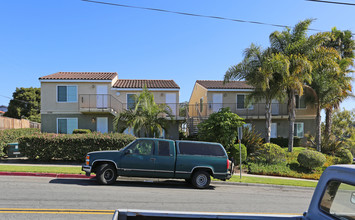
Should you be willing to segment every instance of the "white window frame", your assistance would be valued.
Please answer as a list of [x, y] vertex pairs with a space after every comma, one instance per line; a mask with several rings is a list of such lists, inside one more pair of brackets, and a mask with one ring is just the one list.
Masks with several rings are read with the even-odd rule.
[[[297, 135], [293, 135], [296, 137], [300, 138], [304, 138], [304, 122], [294, 122], [294, 134], [296, 133]], [[297, 131], [297, 127], [299, 126], [297, 125], [302, 124], [303, 129], [302, 134], [302, 136], [299, 136], [298, 137]], [[297, 126], [295, 126], [296, 124]]]
[[[78, 86], [76, 85], [65, 85], [59, 84], [57, 85], [56, 86], [56, 102], [59, 103], [77, 103], [78, 101]], [[59, 101], [58, 98], [58, 87], [61, 86], [65, 86], [67, 89], [67, 101]], [[68, 101], [68, 86], [75, 87], [76, 87], [76, 101]]]
[[128, 110], [129, 109], [128, 106], [129, 102], [128, 104], [128, 96], [131, 95], [136, 95], [136, 93], [127, 93], [126, 96], [126, 109]]
[[[76, 117], [72, 117], [70, 118], [58, 118], [56, 119], [56, 123], [57, 135], [59, 132], [59, 122], [57, 121], [64, 119], [68, 120], [69, 119], [75, 119], [76, 121], [76, 129], [78, 129], [78, 118]], [[71, 133], [66, 133], [69, 134], [73, 134]], [[68, 131], [68, 126], [67, 129]]]
[[[253, 104], [249, 104], [247, 107], [246, 102], [247, 96], [250, 94], [242, 93], [237, 93], [236, 96], [236, 109], [239, 110], [243, 110], [247, 109], [250, 110], [254, 110], [254, 106]], [[244, 97], [244, 108], [238, 108], [238, 95], [243, 95]]]

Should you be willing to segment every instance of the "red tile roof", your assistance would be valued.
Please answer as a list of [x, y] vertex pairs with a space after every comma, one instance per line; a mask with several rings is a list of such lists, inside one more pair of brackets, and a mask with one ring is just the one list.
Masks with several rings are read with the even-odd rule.
[[227, 83], [224, 84], [222, 80], [218, 81], [219, 80], [197, 80], [196, 83], [197, 83], [204, 87], [208, 89], [254, 89], [254, 87], [249, 85], [248, 85], [246, 81], [231, 81]]
[[112, 80], [118, 74], [115, 72], [58, 72], [53, 74], [45, 76], [39, 78], [39, 80]]
[[143, 88], [146, 84], [147, 88], [148, 88], [175, 89], [180, 89], [180, 87], [172, 80], [142, 80], [124, 79], [121, 79], [117, 80], [113, 87], [116, 88]]

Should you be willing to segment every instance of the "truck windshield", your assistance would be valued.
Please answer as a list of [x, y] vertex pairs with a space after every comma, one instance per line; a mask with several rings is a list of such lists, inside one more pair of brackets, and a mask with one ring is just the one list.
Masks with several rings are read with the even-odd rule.
[[340, 182], [335, 180], [331, 181], [327, 184], [327, 187], [320, 204], [320, 209], [330, 215], [338, 219], [355, 220], [355, 186]]

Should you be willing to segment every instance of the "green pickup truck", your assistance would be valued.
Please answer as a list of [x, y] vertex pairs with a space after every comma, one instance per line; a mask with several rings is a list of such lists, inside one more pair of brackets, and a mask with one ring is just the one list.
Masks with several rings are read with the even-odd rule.
[[217, 143], [186, 141], [177, 141], [162, 139], [141, 138], [135, 140], [125, 147], [116, 151], [103, 151], [91, 152], [87, 154], [85, 163], [81, 168], [88, 176], [92, 173], [96, 173], [96, 179], [101, 184], [113, 184], [119, 176], [159, 178], [167, 178], [184, 179], [197, 188], [208, 188], [211, 176], [217, 179], [224, 180], [231, 178], [233, 166], [232, 162], [229, 160], [226, 152], [222, 145]]

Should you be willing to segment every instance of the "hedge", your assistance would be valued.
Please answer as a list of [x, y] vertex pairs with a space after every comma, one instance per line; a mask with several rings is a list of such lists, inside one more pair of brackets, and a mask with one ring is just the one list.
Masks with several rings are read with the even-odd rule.
[[285, 152], [281, 147], [275, 144], [270, 143], [266, 143], [262, 145], [257, 147], [256, 147], [254, 155], [253, 153], [253, 157], [252, 161], [254, 161], [258, 163], [272, 164], [276, 164], [283, 163], [286, 161]]
[[342, 147], [336, 152], [335, 157], [336, 155], [339, 159], [338, 163], [341, 164], [352, 164], [353, 160], [353, 156], [351, 152], [349, 152], [351, 151]]
[[[288, 146], [288, 138], [280, 137], [276, 137], [278, 138], [271, 138], [270, 141], [271, 143], [276, 144], [283, 148], [287, 148]], [[301, 139], [297, 137], [294, 137], [294, 142], [293, 147], [299, 147], [300, 145]]]
[[[233, 162], [237, 165], [241, 164], [240, 163], [240, 157], [239, 148], [239, 144], [234, 144], [232, 148], [231, 148], [229, 153], [228, 153], [230, 158], [233, 158]], [[247, 149], [245, 145], [243, 144], [241, 144], [242, 158], [242, 162], [244, 163], [246, 162], [247, 154]]]
[[23, 128], [19, 129], [13, 129], [1, 130], [0, 133], [0, 157], [3, 156], [4, 156], [4, 147], [6, 147], [8, 143], [18, 142], [18, 139], [21, 137], [29, 135], [34, 134], [40, 133], [40, 130], [35, 128]]
[[311, 170], [316, 168], [318, 167], [322, 167], [326, 161], [326, 157], [321, 153], [316, 151], [307, 150], [303, 150], [305, 151], [300, 152], [297, 158], [297, 160], [301, 167], [307, 168]]
[[103, 134], [94, 132], [96, 133], [82, 134], [53, 134], [49, 133], [37, 134], [20, 138], [19, 141], [19, 148], [20, 152], [30, 159], [35, 159], [43, 161], [47, 161], [57, 159], [79, 161], [84, 161], [86, 153], [93, 151], [112, 150], [117, 150], [122, 148], [135, 139], [133, 136], [124, 134], [116, 133]]

